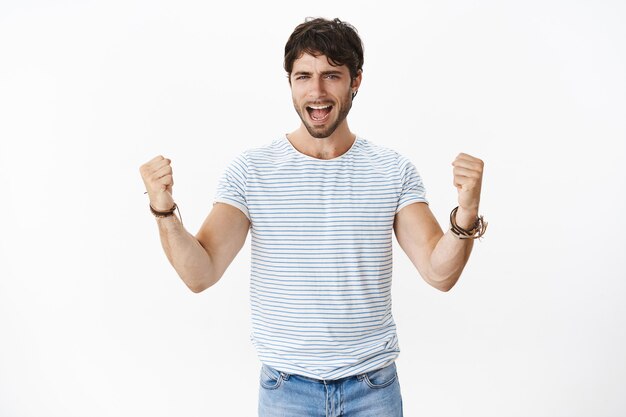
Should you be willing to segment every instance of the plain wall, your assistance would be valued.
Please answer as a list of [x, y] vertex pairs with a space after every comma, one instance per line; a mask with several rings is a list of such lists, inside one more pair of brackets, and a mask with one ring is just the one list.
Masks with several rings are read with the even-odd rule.
[[450, 162], [462, 151], [486, 161], [481, 210], [490, 225], [455, 289], [443, 294], [425, 284], [398, 245], [394, 247], [394, 311], [402, 351], [398, 364], [406, 416], [623, 416], [626, 412], [626, 283], [625, 262], [626, 54], [626, 5], [620, 1], [355, 1], [280, 2], [124, 1], [3, 1], [0, 6], [0, 417], [188, 416], [256, 416], [259, 363], [249, 338], [248, 276], [250, 263], [249, 240], [220, 282], [200, 295], [189, 292], [165, 259], [138, 168], [159, 153], [173, 160], [174, 192], [186, 229], [195, 234], [210, 210], [220, 174], [230, 160], [245, 149], [261, 146], [299, 126], [282, 63], [283, 47], [293, 28], [308, 16], [339, 17], [357, 26], [366, 47], [363, 83], [349, 117], [351, 130], [371, 141], [397, 150], [413, 160], [425, 182], [431, 207], [443, 228], [456, 201]]

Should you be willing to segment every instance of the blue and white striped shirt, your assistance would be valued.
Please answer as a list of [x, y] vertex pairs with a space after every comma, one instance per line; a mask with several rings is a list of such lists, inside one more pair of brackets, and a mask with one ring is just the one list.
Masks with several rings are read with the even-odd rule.
[[422, 181], [413, 164], [398, 153], [358, 137], [347, 152], [335, 159], [321, 160], [302, 154], [293, 147], [285, 136], [266, 146], [246, 151], [229, 164], [220, 181], [215, 201], [230, 204], [240, 209], [251, 221], [251, 257], [250, 295], [252, 318], [252, 340], [262, 363], [284, 372], [320, 379], [335, 379], [367, 372], [388, 365], [398, 357], [399, 349], [391, 303], [392, 266], [392, 233], [395, 214], [409, 203], [426, 202]]

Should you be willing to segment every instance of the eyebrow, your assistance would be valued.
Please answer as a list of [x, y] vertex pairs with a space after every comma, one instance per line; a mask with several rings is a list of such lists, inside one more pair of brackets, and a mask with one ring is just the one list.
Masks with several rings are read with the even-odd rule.
[[[327, 75], [342, 75], [342, 72], [337, 70], [330, 70], [326, 71], [321, 71], [320, 73], [322, 76]], [[295, 76], [304, 75], [312, 75], [312, 72], [308, 71], [298, 71], [291, 74]]]

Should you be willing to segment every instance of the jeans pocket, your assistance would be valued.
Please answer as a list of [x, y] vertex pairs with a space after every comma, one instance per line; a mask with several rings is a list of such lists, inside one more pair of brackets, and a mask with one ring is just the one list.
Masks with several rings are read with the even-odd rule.
[[262, 388], [269, 389], [276, 389], [282, 384], [283, 378], [282, 374], [278, 371], [265, 365], [262, 365], [260, 375], [260, 384]]
[[377, 389], [384, 388], [392, 384], [397, 378], [397, 370], [394, 362], [392, 364], [380, 369], [372, 371], [362, 375], [362, 379], [370, 388]]

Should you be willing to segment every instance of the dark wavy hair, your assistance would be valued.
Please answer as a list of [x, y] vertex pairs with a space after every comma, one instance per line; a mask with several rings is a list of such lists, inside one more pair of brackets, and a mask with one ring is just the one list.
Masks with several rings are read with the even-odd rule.
[[356, 78], [363, 65], [363, 45], [356, 29], [352, 25], [337, 18], [330, 20], [322, 18], [307, 18], [304, 23], [297, 26], [285, 45], [284, 68], [290, 77], [293, 67], [293, 62], [305, 53], [315, 56], [324, 55], [328, 58], [330, 64], [336, 66], [347, 65], [352, 79]]

